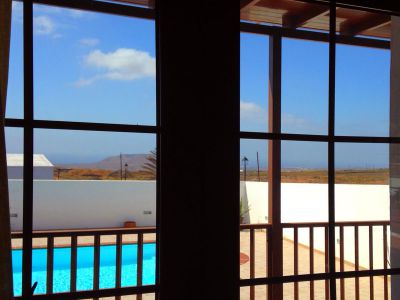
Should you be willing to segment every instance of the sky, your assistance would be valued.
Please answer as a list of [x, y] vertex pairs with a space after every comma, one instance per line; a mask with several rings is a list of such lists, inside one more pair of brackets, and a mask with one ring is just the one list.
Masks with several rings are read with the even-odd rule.
[[[156, 125], [155, 47], [155, 25], [153, 21], [38, 5], [34, 5], [34, 115], [36, 119]], [[389, 100], [389, 51], [349, 46], [337, 45], [336, 121], [336, 135], [388, 136]], [[283, 39], [282, 51], [282, 133], [326, 134], [328, 121], [328, 44], [324, 43], [290, 39]], [[155, 135], [143, 134], [66, 131], [37, 129], [35, 133], [35, 153], [45, 153], [54, 163], [67, 163], [90, 162], [121, 153], [147, 153], [156, 147]], [[241, 130], [267, 132], [268, 117], [268, 37], [241, 33]], [[10, 118], [19, 118], [23, 117], [22, 8], [21, 3], [14, 3], [13, 10], [9, 87], [6, 115]], [[388, 145], [352, 144], [337, 144], [336, 165], [341, 168], [388, 167]], [[305, 168], [325, 168], [327, 164], [327, 143], [305, 142], [282, 142], [282, 167]], [[249, 167], [255, 167], [257, 151], [262, 168], [266, 168], [267, 152], [267, 141], [241, 140], [241, 155], [249, 158]], [[22, 130], [9, 128], [6, 132], [8, 153], [22, 153]]]

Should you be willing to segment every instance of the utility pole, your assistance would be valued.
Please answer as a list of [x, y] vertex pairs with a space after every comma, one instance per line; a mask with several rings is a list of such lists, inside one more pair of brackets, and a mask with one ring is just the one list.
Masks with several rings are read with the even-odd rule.
[[123, 180], [123, 176], [122, 171], [123, 173], [122, 168], [122, 153], [120, 153], [120, 180], [122, 181]]

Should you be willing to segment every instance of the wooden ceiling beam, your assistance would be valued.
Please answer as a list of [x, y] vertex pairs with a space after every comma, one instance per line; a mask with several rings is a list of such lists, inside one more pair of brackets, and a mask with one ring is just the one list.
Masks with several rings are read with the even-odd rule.
[[284, 28], [285, 27], [294, 29], [300, 27], [309, 21], [318, 17], [326, 15], [329, 11], [329, 7], [324, 5], [320, 5], [310, 4], [303, 8], [302, 10], [295, 13], [289, 12], [284, 15], [282, 20]]
[[344, 35], [355, 36], [365, 31], [379, 28], [388, 24], [391, 22], [391, 15], [382, 15], [372, 14], [365, 17], [345, 21], [341, 24], [340, 29], [340, 33]]
[[240, 9], [243, 10], [241, 9], [246, 9], [250, 8], [254, 6], [259, 2], [261, 1], [259, 0], [241, 0], [240, 3]]

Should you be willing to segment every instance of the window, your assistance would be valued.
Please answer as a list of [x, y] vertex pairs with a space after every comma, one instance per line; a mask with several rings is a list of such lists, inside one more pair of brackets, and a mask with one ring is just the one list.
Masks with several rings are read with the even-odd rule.
[[[6, 125], [13, 256], [14, 296], [28, 296], [33, 285], [35, 295], [59, 294], [61, 298], [71, 293], [81, 298], [84, 291], [86, 296], [101, 297], [105, 289], [114, 289], [122, 295], [136, 294], [138, 299], [151, 299], [154, 295], [157, 279], [156, 269], [157, 245], [157, 152], [158, 144], [156, 84], [155, 22], [152, 9], [112, 3], [83, 6], [79, 9], [59, 6], [56, 1], [47, 5], [14, 1], [13, 6], [12, 33], [9, 88]], [[23, 52], [27, 58], [22, 65]]]
[[[254, 93], [264, 96], [258, 103], [268, 103], [268, 109], [257, 110], [269, 124], [268, 130], [262, 129], [247, 130], [241, 125], [241, 175], [241, 186], [240, 207], [246, 218], [241, 217], [240, 237], [241, 299], [305, 299], [357, 299], [368, 295], [377, 299], [389, 299], [391, 293], [395, 293], [396, 276], [390, 277], [391, 272], [397, 272], [397, 247], [389, 240], [396, 229], [389, 226], [394, 217], [393, 200], [397, 190], [394, 186], [397, 162], [397, 140], [388, 138], [390, 126], [397, 128], [390, 116], [395, 114], [395, 100], [390, 101], [390, 46], [390, 17], [370, 12], [294, 1], [271, 4], [262, 2], [245, 5], [241, 8], [242, 30], [247, 37], [241, 39], [241, 102], [250, 82]], [[267, 180], [261, 180], [262, 176], [254, 176], [258, 170], [254, 153], [262, 151], [267, 159], [265, 172]], [[261, 53], [269, 57], [269, 70], [259, 74], [260, 65], [253, 66], [249, 57], [257, 57]], [[375, 19], [377, 27], [357, 24], [353, 19], [358, 17], [363, 21]], [[247, 112], [241, 105], [241, 120], [243, 125]], [[269, 39], [268, 52], [263, 44], [253, 42]], [[262, 92], [267, 85], [269, 90], [268, 99]], [[281, 15], [281, 21], [275, 17]]]

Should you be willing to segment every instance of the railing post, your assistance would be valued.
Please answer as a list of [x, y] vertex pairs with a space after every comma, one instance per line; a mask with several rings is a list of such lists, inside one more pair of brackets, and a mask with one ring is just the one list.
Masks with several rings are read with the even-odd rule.
[[[116, 288], [120, 288], [121, 287], [121, 283], [122, 263], [122, 234], [117, 234], [116, 239]], [[118, 296], [114, 299], [119, 300], [122, 298], [119, 296]]]
[[52, 294], [53, 292], [53, 279], [54, 259], [54, 237], [50, 235], [47, 239], [47, 263], [46, 282], [46, 293], [48, 294]]
[[[354, 231], [355, 247], [355, 270], [358, 271], [359, 271], [359, 228], [356, 224]], [[355, 290], [356, 300], [359, 300], [360, 298], [360, 294], [359, 277], [356, 277], [355, 280]]]
[[[100, 264], [100, 234], [96, 233], [94, 237], [94, 259], [93, 278], [93, 290], [99, 290], [99, 286]], [[95, 300], [99, 299], [97, 298], [95, 298]]]
[[[339, 227], [339, 231], [340, 249], [340, 272], [344, 272], [344, 228], [341, 224]], [[341, 300], [345, 300], [345, 283], [344, 278], [341, 278], [340, 281], [340, 298]]]
[[[271, 227], [268, 227], [267, 230], [267, 249], [268, 254], [267, 261], [267, 275], [268, 277], [272, 277], [272, 251], [272, 242], [270, 242], [272, 239], [272, 232]], [[267, 298], [268, 300], [272, 300], [273, 298], [273, 296], [272, 291], [273, 293], [272, 286], [270, 285], [266, 288], [268, 288]]]
[[[329, 238], [328, 240], [329, 234], [329, 226], [327, 225], [324, 226], [325, 248], [325, 273], [328, 273], [329, 271]], [[330, 285], [329, 280], [325, 280], [325, 300], [329, 300], [329, 295], [330, 295], [329, 291], [329, 287]]]
[[78, 237], [75, 235], [74, 234], [71, 238], [71, 264], [70, 277], [70, 288], [71, 292], [75, 292], [76, 290], [77, 267], [77, 241]]
[[[295, 227], [293, 228], [294, 232], [294, 241], [293, 245], [294, 249], [294, 275], [298, 275], [298, 234], [298, 227]], [[294, 299], [297, 300], [299, 299], [299, 284], [298, 282], [294, 282]]]
[[[143, 234], [141, 233], [138, 234], [137, 247], [137, 286], [142, 286], [143, 270]], [[136, 300], [142, 300], [142, 294], [137, 294]]]
[[[368, 226], [369, 234], [369, 269], [372, 270], [374, 269], [373, 262], [374, 251], [373, 250], [373, 226], [371, 225]], [[372, 276], [370, 276], [370, 300], [373, 300], [374, 298], [374, 277]]]
[[[254, 228], [251, 228], [250, 231], [250, 277], [251, 279], [255, 278], [255, 241]], [[253, 285], [251, 286], [250, 287], [250, 300], [254, 300], [255, 298], [255, 286]]]
[[[310, 226], [309, 231], [309, 246], [310, 244], [309, 250], [310, 270], [310, 274], [314, 274], [314, 227], [312, 226]], [[314, 300], [314, 281], [310, 281], [310, 300]]]
[[[388, 266], [388, 253], [387, 234], [387, 225], [383, 225], [383, 268], [386, 270]], [[388, 277], [386, 274], [384, 277], [384, 300], [388, 300], [389, 296], [388, 295]]]

